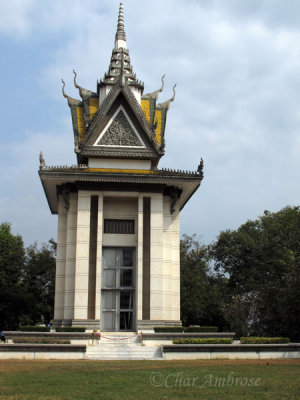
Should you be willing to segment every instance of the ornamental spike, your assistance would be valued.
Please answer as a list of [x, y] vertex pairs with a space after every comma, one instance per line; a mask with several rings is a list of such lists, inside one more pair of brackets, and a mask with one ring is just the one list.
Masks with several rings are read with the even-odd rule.
[[120, 3], [119, 9], [118, 20], [117, 30], [115, 38], [115, 48], [127, 48], [126, 43], [126, 36], [124, 28], [124, 22], [123, 7], [123, 3]]

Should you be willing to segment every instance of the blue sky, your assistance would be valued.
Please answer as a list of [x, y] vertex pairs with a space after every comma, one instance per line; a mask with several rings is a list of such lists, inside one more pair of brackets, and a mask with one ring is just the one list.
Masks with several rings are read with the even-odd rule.
[[[248, 219], [253, 219], [262, 214], [264, 210], [276, 211], [287, 205], [298, 205], [300, 194], [299, 176], [300, 158], [300, 1], [262, 0], [165, 0], [161, 1], [124, 0], [125, 27], [132, 64], [138, 78], [145, 82], [145, 93], [159, 88], [161, 75], [166, 74], [166, 85], [159, 101], [164, 101], [172, 95], [172, 85], [177, 82], [177, 96], [169, 111], [166, 132], [166, 154], [160, 162], [161, 167], [196, 170], [201, 156], [204, 160], [204, 179], [200, 188], [182, 211], [180, 232], [190, 234], [195, 233], [205, 242], [213, 241], [221, 230], [236, 228]], [[1, 49], [0, 80], [1, 99], [0, 192], [0, 221], [12, 222], [14, 233], [20, 233], [27, 245], [35, 241], [44, 242], [56, 237], [57, 217], [51, 215], [37, 174], [39, 153], [42, 149], [47, 165], [75, 164], [70, 111], [61, 93], [61, 77], [66, 80], [66, 92], [73, 97], [79, 97], [72, 83], [72, 68], [77, 71], [79, 84], [87, 89], [96, 90], [96, 80], [102, 78], [108, 67], [116, 28], [119, 2], [114, 0], [62, 1], [13, 0], [0, 3], [0, 45]]]

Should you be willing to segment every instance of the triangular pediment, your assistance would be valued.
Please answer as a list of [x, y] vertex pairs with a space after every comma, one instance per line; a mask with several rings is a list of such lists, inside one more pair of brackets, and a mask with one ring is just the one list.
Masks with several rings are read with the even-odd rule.
[[95, 141], [94, 146], [99, 147], [118, 147], [135, 148], [137, 147], [142, 148], [146, 147], [137, 130], [127, 114], [123, 106], [121, 104], [117, 110], [112, 117], [109, 122]]
[[151, 128], [140, 105], [136, 99], [131, 89], [127, 86], [121, 86], [116, 84], [111, 90], [104, 100], [95, 114], [88, 127], [84, 138], [79, 147], [79, 158], [82, 162], [89, 157], [111, 157], [148, 159], [157, 160], [163, 155], [163, 151], [155, 140], [155, 133]]

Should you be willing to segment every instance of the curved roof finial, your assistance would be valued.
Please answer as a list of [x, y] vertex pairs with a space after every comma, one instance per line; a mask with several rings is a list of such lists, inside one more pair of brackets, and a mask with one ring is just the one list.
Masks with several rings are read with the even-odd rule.
[[118, 48], [127, 48], [126, 43], [126, 36], [124, 28], [124, 22], [123, 7], [123, 3], [120, 3], [119, 9], [118, 20], [117, 31], [115, 37], [115, 47]]
[[169, 101], [172, 102], [174, 101], [176, 93], [175, 90], [177, 84], [175, 83], [173, 87], [173, 95]]
[[162, 81], [162, 85], [160, 89], [159, 88], [159, 92], [162, 92], [164, 87], [164, 82], [165, 74], [164, 74], [161, 79]]
[[66, 85], [64, 80], [62, 78], [61, 80], [63, 84], [62, 89], [62, 93], [64, 97], [68, 99], [69, 97], [70, 96], [66, 95], [65, 90], [64, 91], [65, 85]]
[[75, 88], [80, 89], [82, 88], [78, 85], [76, 81], [77, 75], [76, 71], [73, 69], [74, 79], [74, 84]]
[[65, 83], [65, 82], [62, 78], [61, 80], [63, 84], [62, 87], [62, 93], [64, 97], [68, 100], [68, 104], [69, 106], [74, 105], [78, 105], [82, 102], [79, 100], [75, 99], [71, 97], [66, 94], [64, 89], [66, 84]]
[[164, 82], [165, 74], [164, 74], [161, 79], [162, 83], [161, 88], [153, 92], [147, 94], [142, 97], [146, 98], [152, 98], [157, 100], [160, 92], [162, 92], [164, 87]]
[[173, 95], [170, 99], [163, 103], [157, 105], [157, 107], [169, 109], [170, 103], [174, 101], [176, 93], [175, 91], [176, 83], [173, 87]]
[[79, 91], [80, 96], [83, 98], [86, 96], [89, 96], [93, 95], [93, 92], [89, 90], [85, 89], [79, 85], [78, 84], [76, 80], [77, 76], [77, 74], [75, 70], [73, 68], [74, 79], [74, 83], [75, 89], [76, 87]]

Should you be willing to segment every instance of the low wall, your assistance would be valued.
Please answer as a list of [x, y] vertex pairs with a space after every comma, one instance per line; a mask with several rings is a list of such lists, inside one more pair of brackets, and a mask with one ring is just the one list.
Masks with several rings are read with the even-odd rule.
[[300, 344], [296, 343], [296, 344], [290, 343], [292, 344], [273, 344], [269, 345], [261, 344], [256, 344], [244, 345], [240, 344], [218, 345], [163, 345], [162, 350], [163, 358], [167, 360], [184, 359], [266, 359], [289, 358], [300, 358]]
[[3, 359], [86, 359], [86, 345], [65, 345], [59, 344], [55, 345], [51, 344], [0, 344], [0, 360]]
[[235, 332], [221, 333], [213, 332], [215, 333], [143, 333], [142, 338], [144, 345], [149, 346], [168, 345], [172, 345], [174, 339], [178, 339], [199, 338], [197, 339], [210, 338], [228, 338], [233, 339], [235, 335]]

